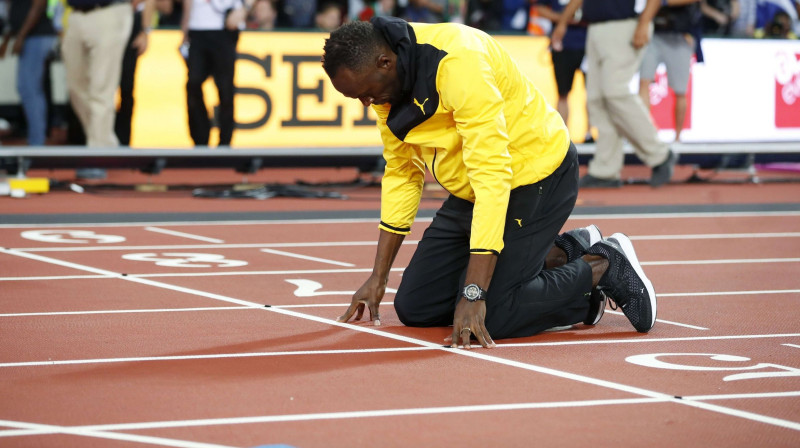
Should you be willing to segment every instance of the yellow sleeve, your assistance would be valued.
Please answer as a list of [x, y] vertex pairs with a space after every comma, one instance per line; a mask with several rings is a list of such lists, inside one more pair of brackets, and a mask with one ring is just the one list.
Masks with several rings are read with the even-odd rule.
[[448, 56], [442, 63], [437, 81], [443, 106], [452, 111], [457, 130], [463, 141], [462, 155], [468, 179], [475, 196], [470, 247], [472, 253], [499, 253], [503, 248], [503, 233], [512, 180], [511, 157], [508, 151], [509, 140], [503, 108], [504, 101], [494, 76], [494, 71], [485, 54], [480, 52], [466, 52], [462, 54]]
[[412, 145], [402, 142], [395, 137], [386, 125], [386, 112], [375, 106], [378, 117], [378, 124], [384, 146], [383, 154], [386, 164], [381, 184], [381, 221], [378, 227], [389, 232], [405, 235], [409, 234], [418, 210], [424, 182], [424, 162]]

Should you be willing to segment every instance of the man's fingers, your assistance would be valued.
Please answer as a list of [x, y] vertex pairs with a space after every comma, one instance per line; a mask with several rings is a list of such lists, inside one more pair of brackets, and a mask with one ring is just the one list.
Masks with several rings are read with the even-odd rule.
[[462, 341], [462, 345], [463, 345], [465, 349], [471, 349], [470, 340], [472, 332], [471, 328], [466, 327], [461, 329], [460, 336]]
[[485, 348], [492, 348], [496, 346], [492, 339], [485, 327], [483, 323], [480, 326], [480, 331], [476, 332], [476, 337], [481, 344]]
[[359, 304], [358, 302], [352, 302], [345, 313], [341, 316], [337, 318], [337, 322], [347, 322], [352, 317], [356, 310]]
[[372, 323], [376, 326], [382, 325], [381, 324], [380, 319], [380, 315], [378, 310], [379, 306], [377, 303], [370, 303], [368, 304], [370, 315], [370, 320], [374, 322]]
[[359, 321], [362, 319], [365, 307], [363, 302], [359, 302], [357, 306], [357, 312], [354, 320]]

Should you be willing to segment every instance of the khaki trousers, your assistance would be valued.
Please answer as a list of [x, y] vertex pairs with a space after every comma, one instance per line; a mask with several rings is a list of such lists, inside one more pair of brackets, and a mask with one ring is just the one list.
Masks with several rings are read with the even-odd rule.
[[88, 146], [111, 147], [120, 145], [114, 131], [115, 113], [115, 94], [120, 81], [123, 55], [133, 24], [133, 11], [130, 3], [119, 3], [87, 12], [73, 11], [69, 17], [69, 22], [62, 42], [62, 51], [66, 72], [67, 85], [72, 106], [85, 131]]
[[657, 138], [657, 131], [650, 118], [650, 114], [638, 95], [630, 91], [630, 82], [639, 69], [644, 53], [644, 48], [636, 50], [631, 43], [638, 19], [628, 19], [591, 24], [588, 28], [586, 55], [588, 60], [587, 81], [587, 106], [590, 122], [599, 129], [595, 153], [589, 164], [589, 175], [605, 179], [619, 179], [624, 162], [623, 138], [627, 139], [633, 147], [636, 155], [648, 166], [653, 167], [664, 162], [668, 156], [668, 145]]

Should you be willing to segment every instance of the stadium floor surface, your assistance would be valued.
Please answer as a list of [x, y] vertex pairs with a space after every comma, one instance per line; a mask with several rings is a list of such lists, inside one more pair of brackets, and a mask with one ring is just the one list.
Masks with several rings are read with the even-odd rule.
[[[599, 324], [498, 342], [495, 349], [458, 350], [442, 347], [448, 328], [415, 329], [402, 326], [393, 311], [391, 289], [381, 305], [382, 326], [334, 322], [372, 267], [379, 193], [374, 186], [346, 187], [347, 199], [275, 198], [263, 201], [199, 199], [176, 187], [166, 193], [140, 193], [88, 185], [84, 195], [62, 190], [23, 199], [0, 198], [0, 447], [249, 447], [283, 445], [294, 447], [435, 447], [612, 446], [795, 447], [800, 445], [800, 205], [795, 183], [675, 183], [657, 190], [636, 183], [617, 190], [584, 191], [566, 228], [597, 224], [605, 234], [628, 233], [659, 296], [657, 323], [649, 334], [637, 334], [622, 314], [609, 308]], [[442, 194], [427, 191], [420, 217], [399, 255], [388, 286], [394, 288]], [[252, 182], [284, 181], [304, 176], [317, 181], [345, 181], [350, 173], [306, 170], [252, 176]], [[201, 178], [208, 182], [229, 182], [231, 176], [205, 170], [167, 176], [174, 185]], [[129, 182], [139, 175], [113, 173], [108, 182]], [[625, 171], [636, 177], [644, 174], [634, 167]]]

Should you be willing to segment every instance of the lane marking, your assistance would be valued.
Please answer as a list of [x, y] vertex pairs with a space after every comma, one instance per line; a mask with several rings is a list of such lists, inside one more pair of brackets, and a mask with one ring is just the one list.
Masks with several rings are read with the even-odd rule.
[[62, 276], [43, 276], [21, 277], [0, 277], [0, 281], [32, 281], [55, 280], [89, 279], [104, 279], [113, 278], [108, 276], [102, 275], [66, 275]]
[[[226, 243], [217, 239], [221, 244], [205, 245], [147, 245], [133, 246], [129, 245], [123, 246], [87, 246], [73, 247], [69, 246], [13, 248], [16, 250], [29, 252], [70, 251], [100, 251], [129, 250], [166, 250], [171, 249], [246, 248], [258, 248], [262, 247], [277, 248], [363, 246], [374, 246], [378, 244], [375, 240], [365, 241], [304, 242], [258, 243]], [[781, 233], [744, 233], [722, 234], [648, 235], [631, 236], [630, 240], [648, 240], [652, 241], [663, 240], [729, 239], [776, 238], [787, 238], [800, 237], [800, 232], [785, 232]], [[416, 245], [419, 240], [408, 240], [403, 242], [404, 245]]]
[[[623, 405], [653, 404], [666, 402], [669, 400], [656, 398], [626, 398], [622, 399], [588, 400], [574, 401], [496, 404], [380, 410], [282, 415], [167, 421], [65, 427], [64, 428], [96, 431], [139, 430], [192, 427], [196, 426], [210, 426], [265, 423], [360, 418], [390, 417], [472, 412], [489, 412], [519, 410], [564, 408]], [[780, 398], [800, 396], [800, 391], [788, 392], [684, 396], [683, 399], [692, 401], [709, 400]], [[42, 435], [52, 433], [44, 429], [0, 430], [0, 437], [7, 437], [27, 435]]]
[[664, 235], [653, 235], [631, 236], [630, 240], [683, 240], [706, 239], [739, 239], [762, 238], [789, 238], [800, 237], [800, 232], [774, 232], [772, 233], [742, 233], [720, 234], [686, 234]]
[[233, 448], [231, 446], [171, 439], [159, 437], [129, 434], [88, 429], [77, 427], [70, 427], [5, 420], [0, 420], [0, 425], [10, 427], [17, 428], [30, 431], [23, 434], [9, 434], [13, 435], [54, 434], [68, 434], [72, 435], [133, 442], [163, 446], [177, 447], [182, 448]]
[[58, 360], [0, 363], [0, 368], [10, 368], [40, 366], [52, 366], [98, 364], [140, 362], [167, 361], [200, 360], [217, 359], [289, 356], [320, 355], [351, 354], [361, 354], [433, 350], [432, 347], [416, 347], [409, 347], [362, 349], [316, 350], [273, 352], [229, 353], [198, 355], [185, 355], [115, 358]]
[[114, 314], [154, 313], [177, 312], [211, 311], [226, 310], [252, 310], [252, 307], [234, 306], [236, 307], [207, 307], [185, 308], [157, 309], [137, 309], [115, 310], [99, 310], [77, 311], [40, 312], [26, 313], [14, 313], [0, 314], [0, 318], [5, 317], [36, 317], [51, 316], [74, 315]]
[[[377, 246], [377, 241], [341, 241], [339, 242], [305, 242], [283, 243], [234, 243], [206, 245], [153, 245], [131, 246], [92, 246], [70, 247], [48, 247], [14, 248], [14, 250], [26, 252], [58, 252], [62, 251], [69, 252], [94, 251], [121, 251], [156, 250], [166, 250], [211, 249], [233, 249], [256, 248], [273, 248], [336, 247]], [[403, 241], [403, 245], [416, 245], [418, 241], [415, 240]]]
[[[10, 368], [40, 366], [53, 366], [117, 363], [168, 361], [214, 359], [310, 355], [360, 354], [401, 352], [428, 351], [437, 348], [430, 346], [414, 346], [412, 347], [399, 347], [360, 349], [299, 350], [295, 351], [228, 353], [193, 355], [148, 356], [113, 358], [93, 358], [64, 360], [28, 361], [0, 363], [0, 368]], [[800, 337], [799, 334], [758, 335], [743, 335], [700, 337], [663, 338], [639, 339], [593, 340], [569, 341], [538, 343], [505, 343], [497, 344], [497, 348], [543, 347], [562, 346], [622, 344], [631, 343], [646, 343], [704, 341]], [[246, 307], [238, 307], [233, 309], [253, 309]]]
[[707, 260], [666, 261], [653, 261], [641, 262], [641, 265], [646, 266], [687, 265], [698, 265], [721, 264], [738, 264], [769, 263], [791, 263], [800, 262], [800, 258], [767, 258], [763, 259], [729, 259]]
[[[143, 422], [66, 427], [70, 429], [94, 431], [136, 431], [160, 429], [228, 425], [308, 421], [365, 418], [409, 416], [477, 412], [490, 412], [539, 409], [552, 409], [605, 406], [650, 404], [665, 403], [674, 401], [666, 398], [622, 398], [610, 399], [548, 402], [533, 402], [411, 408], [298, 414], [275, 415], [223, 418]], [[691, 396], [681, 397], [687, 401], [701, 401], [743, 399], [779, 398], [800, 396], [800, 391], [790, 391], [788, 392]], [[0, 431], [0, 437], [19, 435], [12, 431]], [[43, 429], [39, 434], [46, 434]], [[29, 431], [26, 435], [33, 434]]]
[[219, 239], [181, 232], [178, 231], [160, 228], [161, 227], [148, 226], [143, 229], [147, 231], [159, 233], [191, 239], [221, 244], [225, 242]]
[[[656, 322], [664, 324], [679, 326], [692, 329], [701, 330], [709, 330], [709, 328], [691, 325], [657, 318]], [[611, 310], [607, 310], [604, 312], [608, 313], [620, 315], [624, 316], [623, 312]]]
[[[687, 406], [736, 417], [800, 431], [800, 423], [775, 418], [763, 415], [698, 401], [680, 400], [671, 395], [651, 390], [572, 373], [546, 367], [502, 358], [486, 354], [487, 350], [464, 350], [448, 348], [441, 345], [410, 337], [378, 330], [364, 326], [360, 326], [337, 322], [334, 320], [301, 313], [275, 307], [266, 308], [259, 304], [218, 294], [171, 285], [147, 279], [118, 275], [121, 279], [208, 298], [225, 302], [254, 307], [262, 310], [370, 334], [439, 350], [457, 355], [544, 374], [588, 384], [651, 398], [657, 398]], [[74, 268], [98, 274], [119, 275], [110, 271], [77, 264], [30, 253], [22, 252], [10, 249], [0, 248], [0, 252], [21, 257]]]
[[315, 257], [299, 254], [271, 249], [260, 249], [261, 252], [284, 256], [306, 260], [313, 261], [330, 264], [347, 267], [354, 267], [356, 264], [350, 263], [337, 261], [323, 258]]
[[781, 344], [784, 346], [795, 348], [800, 348], [800, 345], [790, 344]]
[[[232, 220], [188, 221], [156, 221], [132, 223], [82, 223], [60, 224], [0, 224], [0, 228], [40, 228], [73, 227], [81, 226], [86, 227], [129, 227], [156, 226], [229, 226], [252, 225], [263, 225], [334, 224], [355, 223], [377, 224], [379, 217], [373, 218], [354, 218], [340, 219], [336, 218], [318, 219], [288, 219]], [[727, 218], [752, 217], [756, 218], [767, 217], [793, 217], [800, 216], [800, 211], [745, 211], [743, 212], [685, 212], [663, 213], [629, 213], [607, 214], [574, 214], [569, 217], [570, 220], [586, 220], [595, 219], [599, 220], [620, 219], [660, 219], [683, 218]], [[432, 217], [418, 217], [414, 222], [430, 222]]]
[[701, 297], [706, 296], [717, 296], [740, 295], [751, 295], [774, 294], [789, 294], [800, 293], [800, 289], [790, 289], [786, 290], [756, 290], [734, 291], [723, 291], [701, 292], [673, 293], [662, 293], [658, 294], [658, 297], [687, 297], [697, 296]]

